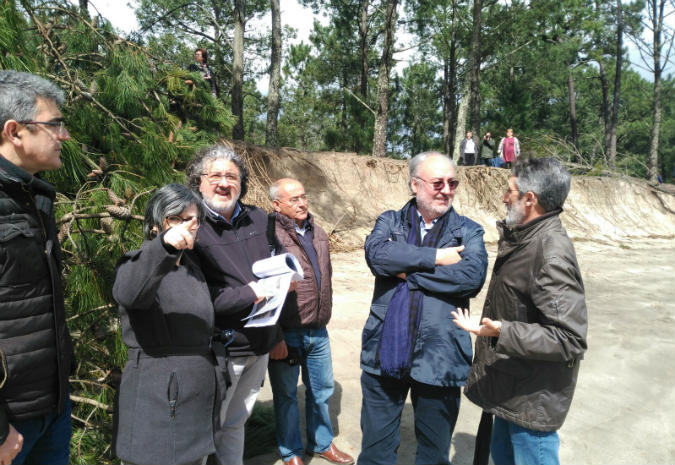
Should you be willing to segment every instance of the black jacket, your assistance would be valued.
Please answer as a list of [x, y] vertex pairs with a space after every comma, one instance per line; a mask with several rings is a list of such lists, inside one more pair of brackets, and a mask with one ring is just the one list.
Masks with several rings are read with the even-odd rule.
[[236, 329], [234, 341], [228, 346], [229, 354], [236, 357], [267, 354], [282, 337], [279, 325], [257, 328], [244, 328], [243, 318], [249, 315], [256, 297], [255, 293], [247, 283], [259, 280], [252, 272], [253, 262], [271, 257], [271, 249], [267, 237], [267, 227], [268, 217], [264, 210], [251, 206], [241, 204], [242, 211], [230, 224], [217, 217], [207, 210], [205, 221], [199, 228], [195, 250], [201, 261], [202, 268], [210, 289], [216, 315], [216, 327], [220, 329]]
[[9, 422], [25, 420], [55, 411], [62, 412], [68, 393], [68, 378], [72, 362], [72, 345], [66, 325], [61, 274], [60, 246], [57, 237], [53, 210], [55, 191], [52, 185], [26, 172], [0, 156], [0, 358], [2, 362], [0, 369], [0, 411], [0, 443], [4, 442]]
[[120, 260], [113, 289], [113, 296], [119, 304], [123, 339], [129, 350], [128, 361], [123, 372], [119, 393], [115, 454], [123, 460], [134, 463], [158, 463], [172, 465], [190, 462], [206, 456], [214, 451], [212, 414], [216, 400], [216, 387], [224, 387], [216, 379], [222, 380], [211, 345], [214, 323], [213, 306], [203, 273], [189, 250], [183, 254], [180, 265], [175, 264], [180, 253], [169, 246], [163, 246], [161, 237], [143, 243], [140, 249], [128, 253]]
[[486, 317], [503, 322], [499, 338], [478, 337], [476, 341], [476, 355], [465, 390], [467, 397], [486, 411], [528, 429], [543, 431], [557, 430], [562, 425], [572, 401], [580, 361], [586, 349], [587, 316], [582, 279], [573, 246], [560, 222], [559, 210], [546, 214], [524, 225], [510, 228], [498, 222], [500, 233], [499, 248], [481, 318]]

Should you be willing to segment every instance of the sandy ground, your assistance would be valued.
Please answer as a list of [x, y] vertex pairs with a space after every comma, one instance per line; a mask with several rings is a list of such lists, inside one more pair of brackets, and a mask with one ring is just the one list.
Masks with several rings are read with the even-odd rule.
[[[675, 242], [671, 240], [642, 240], [615, 245], [581, 242], [575, 244], [585, 283], [589, 320], [589, 350], [581, 367], [575, 398], [565, 424], [561, 430], [561, 462], [565, 464], [675, 464], [675, 253]], [[359, 424], [361, 403], [359, 356], [361, 330], [367, 317], [374, 279], [365, 264], [362, 251], [333, 255], [334, 281], [334, 310], [329, 329], [331, 339], [336, 390], [331, 404], [337, 446], [356, 457], [360, 449], [361, 433]], [[454, 465], [471, 464], [475, 434], [481, 411], [464, 397], [449, 456]], [[399, 464], [413, 464], [416, 445], [412, 420], [412, 408], [409, 398], [402, 416]], [[274, 453], [246, 460], [247, 465], [278, 465], [282, 463]], [[477, 319], [485, 297], [488, 284], [472, 303]], [[271, 392], [267, 380], [258, 401], [271, 407]], [[497, 246], [488, 246], [491, 268]], [[327, 461], [307, 457], [305, 463], [318, 465]], [[302, 400], [304, 389], [301, 385], [299, 392]]]

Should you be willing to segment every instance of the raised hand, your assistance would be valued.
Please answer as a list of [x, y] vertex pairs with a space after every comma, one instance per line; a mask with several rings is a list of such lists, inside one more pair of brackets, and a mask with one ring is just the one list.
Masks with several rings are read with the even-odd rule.
[[498, 337], [500, 333], [502, 325], [500, 321], [494, 321], [488, 318], [483, 318], [480, 325], [471, 321], [470, 317], [470, 313], [468, 309], [457, 308], [457, 310], [450, 312], [453, 317], [453, 322], [459, 327], [478, 336], [493, 337]]
[[164, 242], [178, 250], [191, 249], [194, 247], [196, 232], [198, 225], [198, 218], [194, 217], [189, 221], [174, 226], [167, 230], [163, 237]]

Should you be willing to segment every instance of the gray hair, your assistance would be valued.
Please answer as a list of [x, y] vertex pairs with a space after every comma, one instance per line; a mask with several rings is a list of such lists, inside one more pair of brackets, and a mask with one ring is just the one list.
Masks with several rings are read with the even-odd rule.
[[426, 151], [418, 154], [411, 158], [408, 163], [409, 169], [409, 186], [411, 188], [412, 178], [416, 177], [420, 165], [428, 158], [432, 156], [441, 156], [447, 158], [451, 161], [453, 167], [456, 167], [455, 162], [446, 155], [436, 151]]
[[0, 74], [0, 129], [8, 120], [25, 121], [34, 119], [37, 109], [37, 99], [53, 100], [59, 106], [64, 103], [64, 92], [55, 85], [42, 77], [28, 73], [9, 70], [2, 70]]
[[164, 221], [168, 216], [179, 215], [187, 208], [193, 205], [197, 207], [200, 223], [203, 221], [205, 212], [201, 199], [196, 193], [183, 184], [169, 184], [157, 190], [148, 202], [146, 207], [143, 228], [144, 239], [153, 239], [156, 235], [152, 228], [162, 231]]
[[195, 157], [186, 168], [186, 173], [188, 178], [187, 182], [189, 187], [198, 193], [202, 175], [207, 166], [214, 161], [221, 159], [230, 161], [236, 165], [240, 173], [241, 183], [240, 181], [241, 189], [240, 198], [244, 197], [247, 191], [248, 174], [248, 170], [242, 157], [236, 153], [233, 149], [221, 144], [217, 144], [198, 151]]
[[269, 193], [270, 199], [271, 200], [273, 201], [277, 199], [279, 188], [279, 181], [277, 181], [271, 185], [269, 189]]
[[515, 178], [516, 186], [521, 193], [532, 192], [536, 194], [539, 202], [546, 213], [562, 207], [570, 190], [571, 176], [568, 170], [558, 161], [552, 158], [530, 158], [528, 159], [519, 159], [514, 165], [512, 169], [512, 174]]
[[284, 177], [286, 178], [281, 178], [276, 181], [270, 186], [269, 191], [270, 200], [274, 201], [278, 199], [279, 192], [282, 182], [291, 181], [296, 183], [301, 184], [300, 181], [294, 178]]

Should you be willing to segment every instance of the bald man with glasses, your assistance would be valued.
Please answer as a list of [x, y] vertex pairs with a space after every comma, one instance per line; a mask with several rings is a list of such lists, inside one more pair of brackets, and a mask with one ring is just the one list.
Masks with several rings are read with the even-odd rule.
[[362, 449], [358, 459], [358, 465], [380, 465], [397, 463], [397, 453], [400, 443], [400, 419], [407, 395], [411, 392], [417, 441], [416, 464], [449, 464], [450, 443], [459, 410], [460, 388], [467, 379], [472, 357], [471, 338], [452, 323], [450, 312], [469, 305], [469, 299], [477, 295], [486, 280], [487, 256], [483, 240], [484, 228], [455, 211], [451, 204], [459, 184], [453, 162], [446, 156], [433, 151], [414, 156], [409, 163], [410, 181], [409, 186], [414, 196], [400, 211], [387, 211], [379, 217], [365, 244], [366, 261], [376, 279], [370, 313], [362, 332], [361, 383], [363, 400], [361, 417]]

